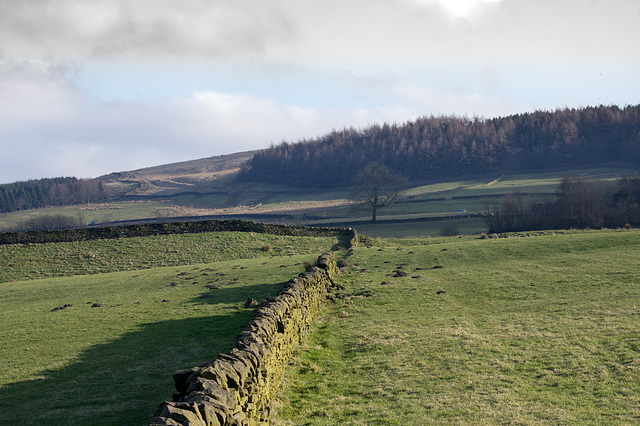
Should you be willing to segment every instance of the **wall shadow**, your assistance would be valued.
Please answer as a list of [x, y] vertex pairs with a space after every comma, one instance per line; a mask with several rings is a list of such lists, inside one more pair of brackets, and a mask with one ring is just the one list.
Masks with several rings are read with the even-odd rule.
[[80, 354], [75, 362], [63, 368], [44, 371], [38, 379], [12, 383], [0, 388], [0, 424], [43, 425], [146, 425], [160, 403], [171, 398], [175, 390], [172, 378], [173, 371], [198, 365], [215, 360], [219, 353], [225, 353], [230, 350], [238, 333], [245, 330], [254, 308], [241, 308], [249, 293], [255, 298], [265, 298], [274, 292], [276, 284], [250, 286], [238, 288], [223, 288], [211, 291], [212, 298], [196, 298], [186, 303], [201, 304], [213, 304], [234, 301], [238, 307], [227, 308], [228, 312], [207, 317], [160, 321], [141, 325], [139, 330], [127, 333], [112, 342], [94, 346]]

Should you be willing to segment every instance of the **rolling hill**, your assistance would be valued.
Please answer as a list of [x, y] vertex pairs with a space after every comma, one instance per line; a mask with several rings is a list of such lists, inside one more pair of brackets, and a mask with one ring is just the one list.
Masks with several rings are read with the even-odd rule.
[[174, 163], [107, 175], [97, 178], [113, 191], [116, 198], [144, 197], [157, 196], [164, 197], [184, 193], [205, 193], [218, 191], [232, 183], [234, 177], [239, 171], [243, 164], [253, 157], [256, 151], [249, 151], [182, 162]]
[[[74, 223], [109, 224], [138, 220], [153, 220], [212, 218], [234, 218], [308, 225], [357, 226], [374, 235], [407, 235], [399, 222], [410, 223], [410, 235], [433, 235], [443, 233], [444, 219], [460, 219], [450, 232], [477, 233], [487, 229], [479, 215], [506, 193], [519, 191], [531, 197], [554, 196], [563, 176], [575, 175], [590, 179], [615, 180], [622, 175], [637, 172], [640, 144], [640, 106], [600, 106], [578, 109], [562, 109], [491, 119], [456, 117], [424, 117], [402, 124], [373, 125], [365, 129], [346, 129], [331, 132], [315, 139], [277, 145], [266, 149], [200, 159], [110, 174], [88, 181], [77, 181], [69, 191], [103, 190], [98, 198], [68, 197], [69, 202], [43, 199], [44, 210], [35, 204], [17, 211], [0, 215], [0, 230], [27, 229], [35, 219], [53, 215], [74, 218]], [[404, 201], [382, 210], [379, 224], [372, 228], [367, 222], [368, 212], [353, 211], [349, 196], [352, 178], [362, 165], [377, 160], [408, 179]], [[33, 187], [45, 194], [47, 181]], [[65, 183], [56, 183], [57, 194], [63, 193]], [[0, 204], [4, 188], [0, 187]]]

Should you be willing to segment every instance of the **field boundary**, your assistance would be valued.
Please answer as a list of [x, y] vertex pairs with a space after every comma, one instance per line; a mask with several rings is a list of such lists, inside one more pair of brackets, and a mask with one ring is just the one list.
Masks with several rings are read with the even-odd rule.
[[276, 235], [320, 237], [342, 237], [347, 240], [343, 243], [349, 248], [357, 242], [357, 235], [355, 229], [350, 228], [308, 227], [303, 226], [270, 224], [261, 222], [238, 220], [202, 220], [198, 221], [152, 223], [133, 225], [106, 227], [76, 228], [72, 229], [55, 231], [33, 231], [0, 233], [0, 245], [13, 244], [28, 244], [51, 243], [124, 238], [193, 233], [218, 232], [252, 232]]
[[290, 356], [310, 327], [328, 290], [334, 286], [333, 278], [339, 272], [333, 253], [329, 252], [319, 257], [314, 268], [289, 281], [276, 297], [265, 301], [253, 314], [247, 329], [239, 334], [233, 348], [228, 354], [220, 354], [214, 362], [190, 369], [178, 371], [173, 376], [178, 392], [171, 401], [166, 401], [160, 405], [149, 425], [237, 425], [264, 424], [268, 422], [271, 409], [270, 405], [279, 388], [283, 371]]

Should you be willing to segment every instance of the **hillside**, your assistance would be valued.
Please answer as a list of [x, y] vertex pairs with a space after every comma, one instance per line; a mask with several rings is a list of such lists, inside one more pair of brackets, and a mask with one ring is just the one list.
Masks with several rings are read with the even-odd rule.
[[173, 371], [202, 364], [229, 350], [239, 332], [246, 327], [255, 307], [244, 306], [248, 298], [262, 300], [276, 295], [284, 283], [305, 270], [305, 264], [337, 244], [337, 238], [293, 237], [243, 232], [153, 236], [82, 242], [0, 246], [0, 320], [3, 325], [0, 334], [0, 425], [146, 425], [159, 403], [174, 393]]
[[296, 143], [285, 142], [255, 154], [242, 170], [241, 177], [244, 181], [276, 184], [300, 187], [343, 187], [351, 184], [355, 174], [369, 162], [378, 162], [411, 180], [423, 180], [446, 179], [462, 175], [547, 170], [551, 168], [581, 167], [608, 162], [618, 162], [630, 165], [640, 164], [640, 105], [621, 108], [614, 106], [604, 106], [575, 109], [559, 109], [552, 112], [540, 111], [491, 119], [441, 116], [422, 117], [402, 124], [376, 124], [363, 129], [350, 128], [332, 132], [311, 140], [302, 140]]
[[[402, 124], [373, 125], [365, 129], [346, 129], [331, 132], [315, 139], [277, 145], [260, 151], [244, 152], [109, 174], [90, 180], [39, 180], [0, 186], [0, 205], [10, 205], [0, 217], [0, 230], [48, 229], [43, 224], [101, 225], [136, 221], [206, 218], [234, 218], [292, 224], [364, 227], [366, 233], [377, 236], [436, 235], [457, 231], [464, 233], [487, 232], [487, 227], [480, 215], [505, 194], [518, 190], [531, 197], [554, 197], [563, 176], [575, 175], [589, 179], [603, 179], [613, 184], [620, 176], [637, 172], [640, 161], [640, 106], [601, 106], [550, 112], [542, 111], [493, 119], [454, 117], [424, 117]], [[367, 212], [353, 210], [349, 197], [353, 176], [369, 161], [381, 162], [408, 179], [406, 198], [382, 211], [381, 224], [371, 228]], [[459, 219], [454, 226], [444, 220]]]
[[253, 156], [256, 152], [242, 152], [231, 154], [157, 166], [131, 171], [117, 172], [91, 179], [78, 179], [74, 177], [31, 180], [0, 185], [0, 213], [56, 206], [62, 206], [141, 199], [165, 198], [185, 193], [211, 193], [232, 187], [241, 166]]
[[248, 161], [257, 152], [249, 151], [182, 162], [168, 164], [130, 171], [110, 174], [97, 178], [111, 190], [115, 198], [140, 197], [161, 196], [165, 197], [187, 192], [205, 193], [218, 191], [232, 183], [234, 177], [239, 171], [242, 165]]
[[350, 266], [336, 282], [345, 287], [344, 297], [330, 306], [303, 348], [289, 364], [280, 408], [273, 424], [286, 425], [384, 424], [389, 425], [551, 425], [635, 425], [640, 417], [640, 354], [638, 324], [640, 288], [632, 277], [637, 276], [640, 249], [637, 230], [554, 233], [528, 237], [524, 234], [498, 239], [428, 239], [376, 240], [371, 248], [359, 247], [348, 259]]
[[218, 199], [206, 207], [224, 208], [262, 204], [273, 192], [326, 192], [326, 188], [345, 188], [351, 185], [354, 175], [366, 164], [373, 161], [380, 162], [400, 174], [419, 184], [456, 180], [464, 176], [495, 175], [590, 167], [613, 164], [634, 169], [640, 162], [640, 105], [623, 107], [605, 106], [536, 112], [491, 119], [440, 116], [421, 117], [401, 124], [375, 124], [363, 129], [347, 128], [333, 131], [314, 139], [303, 139], [295, 143], [285, 142], [263, 150], [237, 153], [114, 173], [89, 180], [67, 181], [48, 179], [0, 185], [0, 212], [52, 206], [108, 201], [170, 199], [185, 195], [218, 194]]
[[[617, 230], [521, 233], [492, 238], [365, 239], [363, 246], [335, 252], [344, 271], [336, 280], [338, 291], [326, 302], [321, 319], [288, 365], [272, 424], [415, 424], [631, 424], [640, 417], [638, 308], [639, 230]], [[64, 424], [147, 424], [158, 404], [175, 393], [172, 372], [209, 362], [219, 353], [226, 353], [254, 312], [245, 302], [273, 297], [291, 277], [299, 274], [318, 253], [335, 248], [336, 238], [287, 237], [252, 233], [190, 234], [69, 243], [0, 246], [0, 299], [2, 310], [0, 385], [0, 424]]]

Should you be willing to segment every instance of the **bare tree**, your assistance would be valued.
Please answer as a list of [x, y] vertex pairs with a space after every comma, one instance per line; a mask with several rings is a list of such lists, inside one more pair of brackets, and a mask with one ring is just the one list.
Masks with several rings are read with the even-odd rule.
[[372, 162], [367, 164], [356, 176], [351, 194], [349, 198], [356, 202], [355, 207], [369, 210], [372, 215], [372, 222], [376, 222], [378, 209], [389, 205], [398, 200], [402, 194], [402, 189], [406, 182], [405, 178], [392, 172], [388, 167], [376, 162]]
[[525, 198], [520, 192], [513, 192], [504, 195], [500, 201], [491, 206], [487, 203], [485, 203], [486, 212], [485, 217], [485, 222], [489, 228], [488, 233], [508, 232], [524, 230], [530, 226], [529, 221], [529, 207], [525, 205]]
[[595, 180], [573, 176], [565, 176], [559, 186], [559, 194], [557, 202], [560, 214], [562, 214], [566, 221], [565, 226], [569, 228], [600, 228], [604, 227], [611, 210], [609, 206], [614, 197], [615, 189], [611, 183], [603, 180]]

